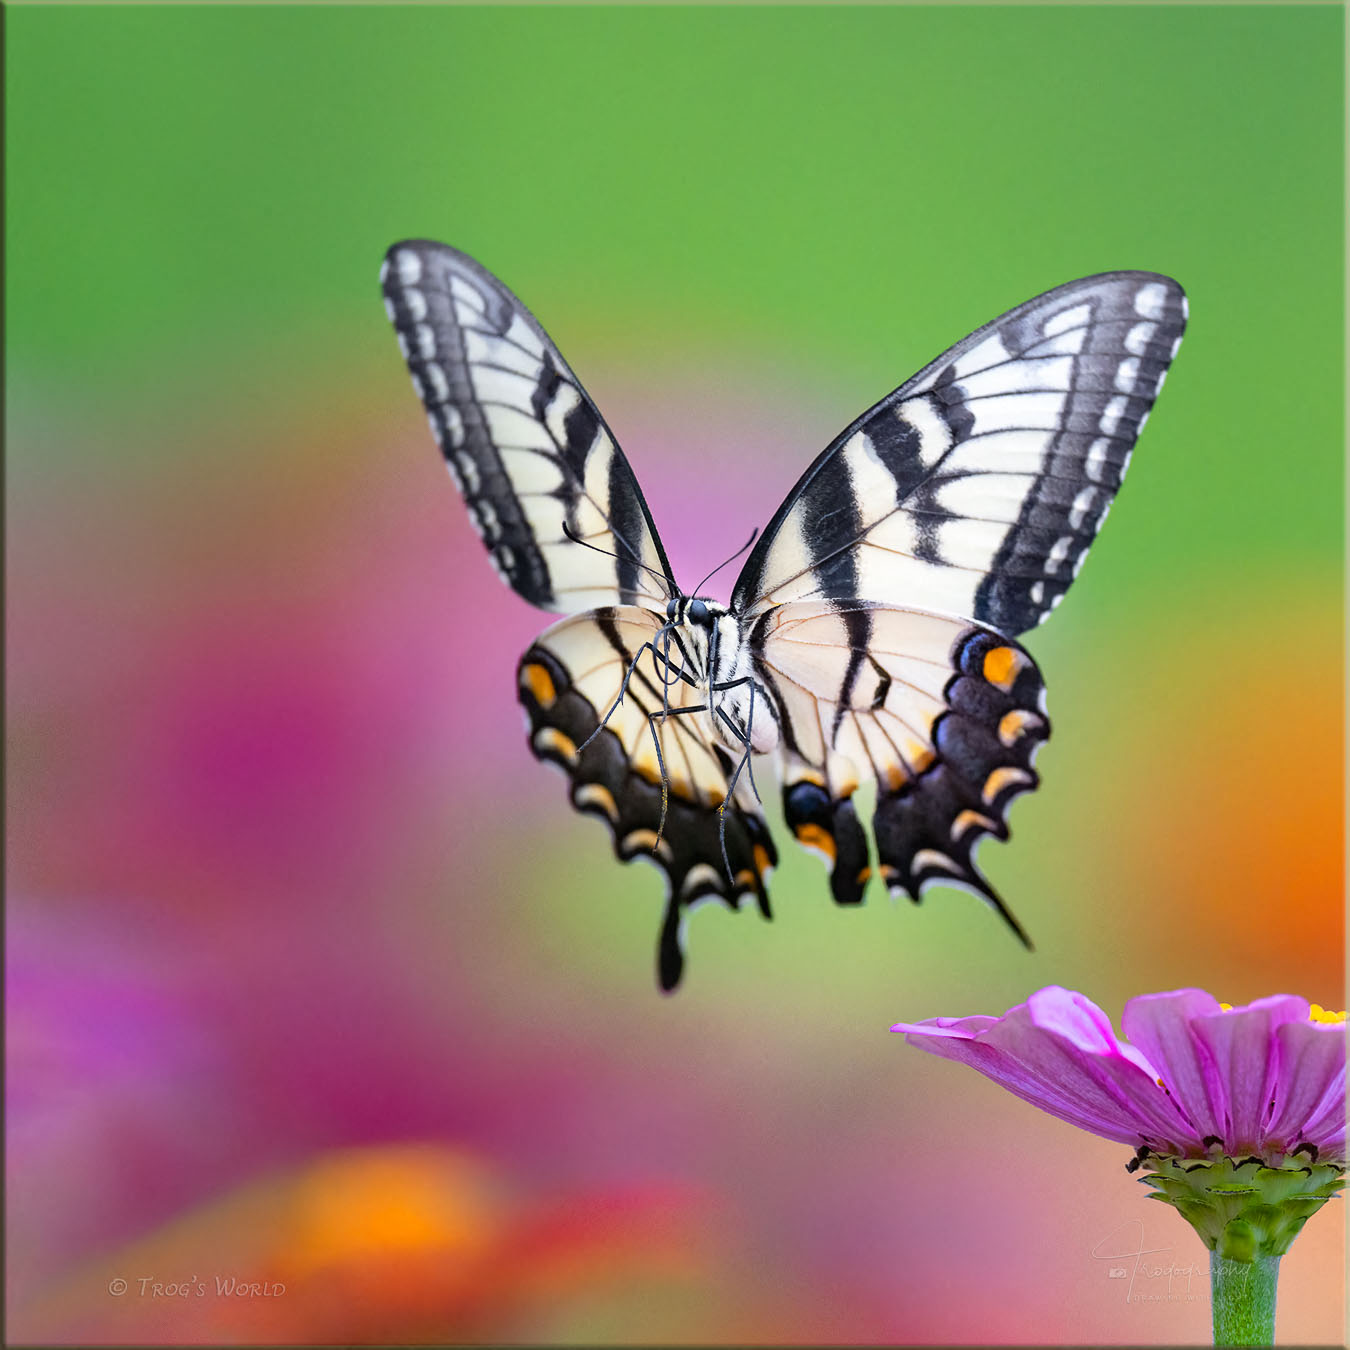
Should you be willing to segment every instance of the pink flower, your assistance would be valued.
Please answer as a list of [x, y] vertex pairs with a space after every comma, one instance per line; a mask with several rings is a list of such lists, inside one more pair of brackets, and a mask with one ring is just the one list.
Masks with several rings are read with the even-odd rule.
[[1206, 1157], [1213, 1146], [1232, 1157], [1251, 1155], [1265, 1160], [1297, 1154], [1344, 1163], [1346, 1147], [1345, 1099], [1346, 1051], [1344, 1014], [1329, 1015], [1296, 995], [1277, 995], [1228, 1009], [1203, 990], [1190, 989], [1139, 996], [1127, 1002], [1121, 1023], [1129, 1041], [1117, 1038], [1107, 1015], [1083, 994], [1050, 985], [1001, 1017], [938, 1018], [891, 1028], [925, 1050], [970, 1065], [1019, 1096], [1055, 1116], [1108, 1139], [1172, 1156]]

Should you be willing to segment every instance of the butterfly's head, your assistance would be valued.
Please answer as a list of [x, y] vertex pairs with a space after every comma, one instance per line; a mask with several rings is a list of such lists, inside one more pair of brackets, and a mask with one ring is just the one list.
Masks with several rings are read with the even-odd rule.
[[677, 596], [670, 599], [667, 606], [667, 618], [671, 623], [684, 624], [709, 630], [714, 627], [719, 617], [726, 613], [725, 608], [711, 600], [696, 596]]

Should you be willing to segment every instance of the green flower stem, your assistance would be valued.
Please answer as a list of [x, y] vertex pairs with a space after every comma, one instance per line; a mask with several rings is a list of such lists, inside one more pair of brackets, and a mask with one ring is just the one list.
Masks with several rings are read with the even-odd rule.
[[1280, 1256], [1266, 1256], [1247, 1261], [1232, 1260], [1212, 1250], [1210, 1261], [1214, 1342], [1216, 1346], [1273, 1346], [1277, 1284]]
[[1207, 1159], [1167, 1157], [1142, 1149], [1130, 1168], [1147, 1168], [1140, 1180], [1152, 1188], [1149, 1196], [1175, 1208], [1193, 1226], [1210, 1251], [1214, 1339], [1216, 1346], [1273, 1346], [1278, 1262], [1309, 1218], [1344, 1188], [1344, 1163], [1340, 1160], [1321, 1162], [1295, 1154], [1235, 1159], [1213, 1150]]

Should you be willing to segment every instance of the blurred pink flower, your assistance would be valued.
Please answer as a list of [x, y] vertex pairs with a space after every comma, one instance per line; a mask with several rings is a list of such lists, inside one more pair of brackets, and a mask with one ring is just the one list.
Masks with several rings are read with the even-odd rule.
[[1050, 985], [1001, 1017], [938, 1018], [893, 1026], [913, 1045], [971, 1066], [1042, 1110], [1105, 1138], [1174, 1156], [1204, 1157], [1215, 1144], [1227, 1155], [1271, 1157], [1309, 1151], [1313, 1159], [1345, 1161], [1345, 1014], [1328, 1014], [1296, 995], [1275, 995], [1238, 1008], [1227, 1008], [1204, 991], [1193, 989], [1139, 996], [1127, 1002], [1121, 1023], [1130, 1041], [1117, 1039], [1107, 1015], [1083, 994]]

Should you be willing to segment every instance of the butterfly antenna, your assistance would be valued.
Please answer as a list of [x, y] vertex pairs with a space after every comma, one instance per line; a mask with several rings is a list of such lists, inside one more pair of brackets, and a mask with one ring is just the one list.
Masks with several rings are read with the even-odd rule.
[[701, 593], [703, 588], [711, 578], [724, 567], [747, 551], [753, 544], [759, 532], [757, 526], [745, 544], [729, 557], [715, 567], [698, 585], [690, 594], [697, 595]]
[[625, 546], [633, 557], [626, 559], [616, 552], [599, 547], [576, 535], [564, 520], [562, 527], [565, 536], [573, 542], [619, 561], [628, 561], [657, 578], [668, 594], [671, 582], [665, 574], [642, 562], [625, 541]]

